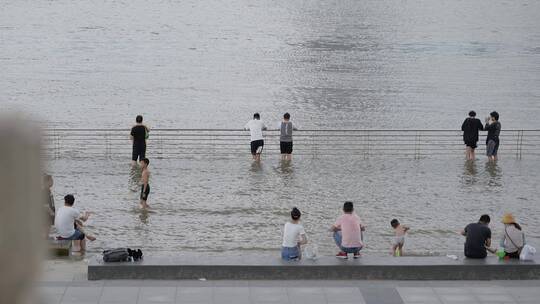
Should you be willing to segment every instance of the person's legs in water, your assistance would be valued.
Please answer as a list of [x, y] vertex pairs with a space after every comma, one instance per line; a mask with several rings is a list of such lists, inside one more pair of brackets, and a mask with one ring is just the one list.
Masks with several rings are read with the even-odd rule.
[[135, 145], [133, 145], [132, 150], [132, 161], [131, 163], [133, 168], [134, 167], [138, 164], [137, 163], [138, 158], [137, 147]]
[[261, 141], [258, 141], [256, 151], [256, 159], [254, 159], [258, 162], [260, 162], [261, 158], [261, 156], [263, 149], [264, 145], [264, 141], [263, 140], [259, 140]]
[[497, 155], [498, 155], [499, 142], [497, 142], [495, 146], [495, 148], [493, 156], [493, 161], [497, 161], [498, 157]]
[[138, 150], [139, 158], [139, 165], [142, 161], [142, 160], [146, 158], [145, 153], [146, 155], [146, 144], [142, 145], [140, 145], [139, 149], [138, 147], [139, 152]]
[[148, 196], [150, 192], [150, 185], [148, 184], [145, 192], [144, 185], [141, 186], [140, 203], [140, 208], [143, 209], [148, 209], [149, 207], [147, 203]]
[[257, 157], [257, 141], [251, 141], [250, 145], [250, 149], [252, 157], [252, 160], [256, 161]]

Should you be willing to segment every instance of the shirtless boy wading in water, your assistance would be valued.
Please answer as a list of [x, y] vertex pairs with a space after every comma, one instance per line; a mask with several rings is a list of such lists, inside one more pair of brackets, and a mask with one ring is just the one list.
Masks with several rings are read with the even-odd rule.
[[141, 183], [140, 206], [141, 209], [145, 209], [149, 208], [148, 204], [147, 203], [148, 196], [150, 192], [150, 187], [149, 182], [150, 172], [148, 168], [149, 162], [148, 158], [143, 158], [141, 162], [142, 173], [141, 176]]

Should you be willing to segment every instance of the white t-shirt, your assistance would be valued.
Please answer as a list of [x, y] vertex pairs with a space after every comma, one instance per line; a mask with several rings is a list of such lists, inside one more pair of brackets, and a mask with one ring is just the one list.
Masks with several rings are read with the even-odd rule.
[[523, 231], [519, 230], [513, 225], [507, 225], [504, 232], [503, 237], [503, 246], [506, 252], [511, 253], [517, 252], [518, 250], [524, 246], [524, 235]]
[[71, 237], [75, 233], [74, 224], [76, 219], [80, 217], [80, 213], [78, 209], [71, 207], [64, 206], [59, 208], [56, 212], [55, 219], [55, 227], [58, 233], [61, 237], [66, 238]]
[[298, 224], [295, 224], [288, 222], [284, 225], [283, 240], [282, 246], [285, 247], [296, 247], [298, 244], [301, 235], [305, 235], [305, 231], [302, 225]]
[[263, 135], [262, 130], [267, 128], [265, 124], [260, 120], [252, 119], [245, 125], [244, 129], [249, 130], [250, 132], [251, 141], [262, 140], [263, 140]]

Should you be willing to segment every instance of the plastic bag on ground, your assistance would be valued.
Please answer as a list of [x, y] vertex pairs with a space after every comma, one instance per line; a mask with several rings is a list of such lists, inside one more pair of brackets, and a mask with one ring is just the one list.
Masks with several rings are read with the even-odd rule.
[[526, 261], [530, 261], [534, 260], [535, 252], [536, 254], [536, 249], [533, 247], [529, 245], [525, 245], [522, 250], [520, 254], [520, 260]]

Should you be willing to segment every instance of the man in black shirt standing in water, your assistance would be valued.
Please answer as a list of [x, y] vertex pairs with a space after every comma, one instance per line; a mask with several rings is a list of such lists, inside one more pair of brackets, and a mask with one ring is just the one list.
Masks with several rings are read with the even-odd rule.
[[466, 160], [475, 160], [475, 150], [477, 147], [477, 143], [479, 139], [479, 131], [483, 131], [483, 125], [480, 119], [476, 118], [476, 111], [469, 111], [469, 117], [465, 119], [463, 123], [461, 128], [463, 132], [463, 139], [466, 146]]
[[148, 137], [149, 130], [143, 123], [143, 118], [140, 114], [136, 118], [136, 125], [132, 127], [131, 132], [131, 138], [133, 143], [132, 160], [132, 164], [134, 167], [137, 163], [137, 160], [141, 161], [145, 158], [146, 146], [146, 140]]

